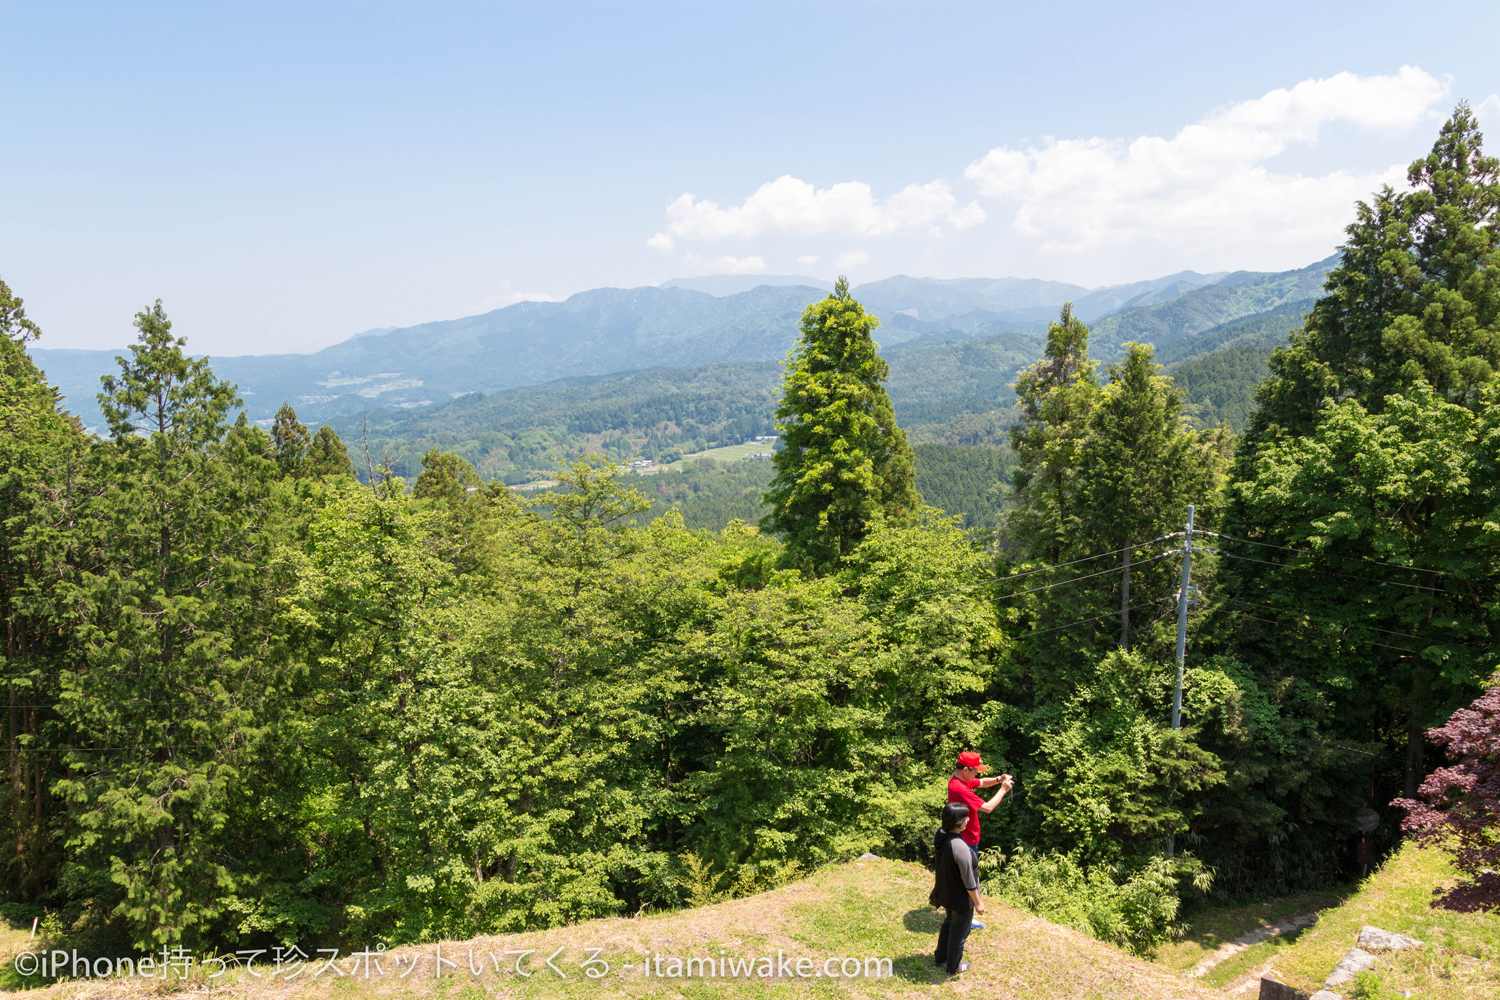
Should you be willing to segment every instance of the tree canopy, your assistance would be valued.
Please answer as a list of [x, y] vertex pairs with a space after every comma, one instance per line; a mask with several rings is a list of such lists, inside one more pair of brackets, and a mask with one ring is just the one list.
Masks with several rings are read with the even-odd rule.
[[770, 510], [761, 520], [763, 528], [786, 536], [786, 562], [817, 572], [827, 571], [857, 546], [876, 517], [898, 517], [912, 513], [921, 502], [915, 486], [914, 458], [883, 385], [890, 367], [878, 356], [872, 334], [879, 321], [850, 296], [847, 279], [841, 277], [831, 295], [803, 311], [798, 342], [788, 357], [781, 402], [776, 412], [782, 447], [772, 459], [777, 473], [763, 497]]

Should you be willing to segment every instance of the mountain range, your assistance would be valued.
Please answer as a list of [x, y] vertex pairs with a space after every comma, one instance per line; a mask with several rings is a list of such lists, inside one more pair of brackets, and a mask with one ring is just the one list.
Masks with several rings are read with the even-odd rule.
[[[656, 368], [780, 361], [794, 342], [801, 310], [827, 293], [826, 283], [799, 276], [715, 276], [629, 289], [601, 288], [578, 293], [561, 302], [524, 302], [477, 316], [394, 329], [371, 330], [314, 353], [212, 358], [214, 372], [238, 385], [251, 419], [268, 421], [286, 400], [307, 420], [316, 422], [376, 409], [424, 409], [473, 392], [489, 393], [565, 378]], [[1127, 339], [1165, 346], [1232, 320], [1261, 313], [1315, 295], [1335, 257], [1291, 272], [1180, 273], [1152, 280], [1100, 289], [1033, 279], [938, 279], [897, 276], [854, 287], [853, 294], [883, 320], [877, 337], [888, 351], [900, 344], [1040, 334], [1064, 302], [1073, 301], [1075, 314], [1094, 325], [1094, 353], [1110, 358]], [[100, 376], [115, 370], [116, 351], [54, 350], [32, 347], [33, 356], [88, 427], [102, 424], [94, 399]], [[1033, 336], [1025, 353], [1036, 356], [1042, 343]]]

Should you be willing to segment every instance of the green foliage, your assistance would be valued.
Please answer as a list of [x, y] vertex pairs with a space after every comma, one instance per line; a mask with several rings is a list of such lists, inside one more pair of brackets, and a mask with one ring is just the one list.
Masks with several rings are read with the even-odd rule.
[[[1462, 104], [1443, 128], [1431, 154], [1411, 165], [1409, 193], [1383, 189], [1369, 205], [1361, 204], [1327, 289], [1289, 346], [1277, 350], [1239, 459], [1228, 527], [1226, 550], [1234, 559], [1229, 592], [1211, 627], [1289, 718], [1319, 720], [1317, 738], [1301, 733], [1310, 765], [1304, 787], [1320, 794], [1298, 823], [1294, 797], [1273, 795], [1267, 803], [1289, 810], [1285, 838], [1307, 853], [1335, 854], [1341, 849], [1326, 829], [1359, 808], [1413, 796], [1425, 770], [1422, 733], [1475, 695], [1492, 669], [1497, 583], [1492, 517], [1497, 489], [1493, 431], [1496, 309], [1495, 226], [1500, 204], [1500, 164], [1483, 154], [1471, 111]], [[1365, 749], [1328, 777], [1342, 746]], [[1389, 844], [1392, 835], [1383, 827], [1376, 840]]]
[[1171, 700], [1171, 671], [1145, 661], [1140, 655], [1116, 650], [1102, 659], [1090, 676], [1079, 677], [1072, 697], [1037, 735], [1040, 745], [1039, 766], [1027, 776], [1028, 804], [1041, 822], [1034, 839], [1073, 852], [1092, 865], [1150, 853], [1170, 835], [1186, 830], [1206, 792], [1222, 784], [1225, 778], [1219, 758], [1196, 744], [1196, 729], [1170, 730], [1160, 709]]
[[308, 474], [310, 462], [308, 453], [311, 436], [307, 428], [298, 421], [295, 410], [285, 402], [274, 418], [271, 434], [273, 451], [278, 470], [283, 477], [299, 478]]
[[[1020, 532], [1034, 538], [1055, 537], [1057, 525], [1078, 515], [1070, 509], [1071, 480], [1075, 475], [1076, 453], [1098, 393], [1097, 364], [1088, 358], [1088, 329], [1072, 313], [1070, 304], [1064, 306], [1058, 321], [1049, 327], [1044, 358], [1018, 375], [1015, 387], [1023, 417], [1010, 430], [1011, 444], [1020, 461], [1014, 480], [1019, 506], [1014, 522]], [[1055, 524], [1043, 526], [1049, 518]]]
[[[0, 605], [8, 621], [3, 670], [10, 704], [4, 717], [7, 780], [0, 789], [0, 836], [8, 847], [0, 864], [0, 894], [13, 901], [34, 902], [47, 891], [60, 854], [50, 828], [51, 786], [62, 768], [47, 739], [47, 714], [36, 706], [50, 704], [57, 693], [56, 663], [67, 647], [60, 641], [51, 614], [57, 586], [58, 566], [69, 553], [35, 536], [53, 521], [57, 495], [69, 496], [75, 488], [80, 504], [88, 494], [80, 480], [90, 445], [73, 420], [59, 411], [57, 395], [23, 348], [25, 341], [41, 333], [25, 316], [22, 304], [0, 281], [0, 320], [7, 334], [0, 338]], [[76, 507], [63, 515], [76, 516]]]
[[[1129, 649], [1140, 639], [1162, 645], [1163, 637], [1148, 630], [1161, 620], [1176, 588], [1176, 567], [1137, 551], [1184, 522], [1188, 504], [1197, 506], [1199, 525], [1212, 526], [1222, 503], [1228, 442], [1219, 433], [1201, 434], [1190, 429], [1182, 416], [1180, 395], [1154, 364], [1150, 347], [1129, 344], [1125, 360], [1109, 365], [1110, 383], [1100, 387], [1087, 354], [1088, 331], [1065, 307], [1062, 319], [1050, 329], [1047, 358], [1022, 374], [1017, 384], [1025, 415], [1010, 434], [1021, 464], [1015, 474], [1016, 506], [1006, 526], [1006, 556], [1027, 573], [1030, 561], [1058, 563], [1100, 554], [1116, 558], [1119, 576], [1106, 573], [1107, 565], [1094, 564], [1080, 571], [1087, 582], [1032, 597], [1016, 607], [1033, 620], [1070, 629], [1038, 644], [1028, 657], [1036, 684], [1065, 691], [1074, 673], [1093, 663], [1113, 644]], [[1105, 621], [1110, 606], [1119, 610], [1112, 639]], [[1136, 607], [1156, 615], [1143, 622]]]
[[1429, 156], [1412, 163], [1407, 177], [1414, 190], [1398, 192], [1386, 186], [1369, 204], [1359, 203], [1357, 221], [1349, 227], [1340, 265], [1327, 276], [1328, 295], [1316, 304], [1302, 333], [1270, 359], [1274, 376], [1259, 395], [1262, 403], [1251, 437], [1255, 444], [1286, 434], [1307, 434], [1318, 420], [1325, 399], [1353, 398], [1377, 411], [1389, 395], [1406, 392], [1423, 380], [1445, 399], [1474, 406], [1478, 388], [1492, 381], [1500, 364], [1500, 339], [1495, 328], [1500, 316], [1500, 245], [1497, 241], [1497, 215], [1500, 211], [1500, 160], [1483, 155], [1482, 138], [1472, 111], [1462, 103], [1444, 126]]
[[451, 504], [462, 501], [467, 493], [482, 488], [482, 482], [469, 463], [458, 455], [433, 449], [428, 451], [422, 458], [422, 471], [415, 484], [414, 495], [419, 498], [434, 498], [443, 500]]
[[840, 278], [833, 294], [804, 311], [798, 345], [789, 355], [777, 415], [783, 448], [773, 456], [776, 474], [763, 499], [770, 509], [761, 526], [786, 536], [786, 562], [814, 572], [828, 571], [865, 536], [868, 523], [877, 516], [900, 517], [921, 503], [914, 484], [914, 460], [883, 385], [890, 368], [877, 354], [871, 335], [879, 321], [849, 296], [847, 279]]
[[1210, 873], [1192, 857], [1153, 857], [1134, 867], [1086, 866], [1070, 854], [1019, 851], [1004, 861], [999, 873], [983, 881], [983, 891], [1054, 922], [1068, 926], [1138, 954], [1150, 954], [1157, 946], [1181, 936], [1184, 927], [1176, 922], [1183, 889], [1204, 893], [1211, 882]]
[[309, 475], [320, 478], [326, 476], [342, 476], [353, 477], [355, 473], [354, 466], [343, 443], [337, 434], [329, 426], [323, 425], [310, 441], [307, 452], [307, 471]]
[[958, 447], [938, 444], [918, 444], [913, 447], [918, 492], [931, 506], [963, 517], [964, 527], [992, 531], [1000, 526], [1006, 501], [1007, 485], [1014, 466], [1014, 457], [1010, 451], [996, 448]]
[[1347, 989], [1350, 1000], [1396, 1000], [1400, 994], [1386, 984], [1380, 974], [1371, 970], [1366, 970], [1357, 974], [1349, 983]]
[[0, 280], [0, 335], [15, 342], [23, 344], [40, 338], [41, 330], [25, 315], [23, 299], [13, 295], [10, 287]]
[[228, 862], [248, 851], [242, 817], [273, 705], [289, 686], [275, 610], [280, 573], [272, 556], [276, 518], [271, 485], [276, 475], [264, 434], [242, 423], [232, 429], [224, 420], [235, 400], [233, 387], [215, 379], [205, 362], [186, 359], [159, 303], [136, 316], [140, 339], [117, 377], [105, 378], [101, 403], [114, 438], [94, 451], [95, 488], [84, 531], [69, 532], [55, 511], [48, 541], [76, 547], [58, 588], [57, 626], [70, 639], [70, 656], [60, 675], [57, 715], [67, 731], [63, 756], [70, 774], [52, 787], [69, 805], [67, 878], [87, 886], [136, 946], [220, 940], [229, 910], [227, 897], [255, 883], [260, 865]]

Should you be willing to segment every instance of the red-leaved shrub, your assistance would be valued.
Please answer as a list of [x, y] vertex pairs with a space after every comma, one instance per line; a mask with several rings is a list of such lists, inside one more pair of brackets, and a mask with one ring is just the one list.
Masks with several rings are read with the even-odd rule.
[[1451, 765], [1438, 769], [1424, 780], [1418, 792], [1425, 801], [1398, 798], [1390, 804], [1408, 810], [1402, 829], [1415, 834], [1419, 843], [1438, 845], [1452, 856], [1455, 867], [1464, 877], [1457, 886], [1439, 896], [1434, 904], [1458, 911], [1500, 911], [1500, 686], [1496, 686], [1465, 708], [1457, 710], [1444, 726], [1427, 731], [1428, 740], [1445, 748]]

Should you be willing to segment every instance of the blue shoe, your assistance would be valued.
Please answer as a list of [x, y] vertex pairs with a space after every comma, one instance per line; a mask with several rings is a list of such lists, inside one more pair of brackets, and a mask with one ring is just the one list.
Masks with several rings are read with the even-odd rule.
[[980, 930], [985, 929], [985, 924], [977, 920], [971, 920], [971, 930]]

